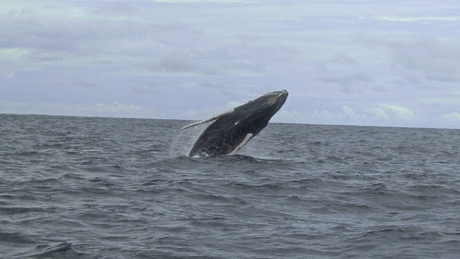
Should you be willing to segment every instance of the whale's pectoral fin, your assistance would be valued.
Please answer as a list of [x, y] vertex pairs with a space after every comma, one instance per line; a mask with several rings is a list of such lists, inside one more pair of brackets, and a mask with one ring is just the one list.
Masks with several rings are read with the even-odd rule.
[[243, 140], [233, 151], [228, 154], [229, 155], [234, 155], [245, 145], [252, 139], [254, 135], [252, 133], [248, 133]]
[[219, 114], [214, 116], [208, 119], [200, 121], [187, 125], [180, 129], [181, 130], [183, 130], [192, 127], [209, 122], [217, 119], [225, 115], [232, 113], [234, 110], [235, 109], [231, 109]]

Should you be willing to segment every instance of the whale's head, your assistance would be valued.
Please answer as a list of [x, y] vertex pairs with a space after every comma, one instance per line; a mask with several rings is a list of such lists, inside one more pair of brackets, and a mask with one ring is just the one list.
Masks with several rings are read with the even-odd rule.
[[262, 102], [266, 100], [267, 104], [270, 108], [275, 110], [275, 113], [281, 108], [286, 101], [288, 96], [288, 92], [285, 90], [281, 90], [283, 91], [276, 91], [272, 92], [260, 97], [259, 100], [260, 98]]
[[239, 107], [235, 108], [235, 110], [241, 110], [240, 112], [247, 114], [253, 120], [259, 120], [268, 122], [273, 115], [276, 114], [286, 101], [289, 93], [285, 90], [277, 91], [268, 93]]

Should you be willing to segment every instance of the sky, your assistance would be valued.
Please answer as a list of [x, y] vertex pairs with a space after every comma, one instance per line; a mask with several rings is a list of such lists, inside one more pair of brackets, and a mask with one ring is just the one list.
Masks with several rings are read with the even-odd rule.
[[0, 113], [201, 120], [247, 102], [269, 92], [286, 89], [290, 96], [280, 111], [273, 117], [272, 122], [316, 124], [440, 128], [460, 129], [460, 1], [456, 0], [223, 0], [142, 0], [120, 1], [84, 0], [2, 0], [0, 6]]

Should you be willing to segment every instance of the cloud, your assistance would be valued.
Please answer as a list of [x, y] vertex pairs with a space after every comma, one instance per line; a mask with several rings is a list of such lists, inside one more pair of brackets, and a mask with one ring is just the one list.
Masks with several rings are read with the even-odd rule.
[[430, 81], [455, 83], [460, 82], [460, 48], [456, 47], [460, 44], [460, 39], [444, 39], [446, 40], [428, 38], [418, 39], [407, 41], [397, 41], [387, 42], [393, 58], [393, 65], [398, 69], [404, 73], [406, 78], [415, 79], [419, 81]]
[[218, 73], [218, 69], [211, 64], [203, 62], [199, 60], [194, 59], [187, 55], [184, 55], [180, 53], [170, 53], [167, 55], [163, 56], [157, 60], [147, 65], [149, 70], [150, 71], [156, 73], [163, 73], [186, 74], [193, 74], [212, 75]]
[[208, 0], [154, 0], [154, 2], [165, 3], [249, 3], [258, 2], [258, 0], [210, 0], [212, 1]]
[[365, 74], [361, 73], [357, 73], [355, 74], [350, 74], [339, 76], [325, 77], [320, 79], [320, 81], [328, 83], [332, 83], [337, 84], [341, 86], [343, 91], [347, 93], [354, 92], [357, 88], [357, 86], [360, 86], [368, 84], [374, 81], [371, 77]]
[[197, 117], [198, 113], [196, 110], [191, 109], [187, 111], [186, 110], [185, 117], [187, 118], [191, 118], [193, 119]]
[[373, 107], [367, 109], [370, 114], [377, 118], [382, 119], [389, 124], [400, 125], [404, 125], [404, 123], [407, 125], [416, 125], [419, 121], [419, 119], [415, 112], [411, 109], [402, 105], [393, 104], [385, 103], [380, 103]]
[[8, 102], [0, 101], [0, 113], [35, 114], [62, 115], [69, 116], [84, 116], [107, 117], [117, 117], [140, 118], [154, 118], [156, 114], [153, 110], [141, 107], [142, 106], [120, 103], [115, 102], [111, 104], [98, 103], [89, 105], [77, 104], [55, 103], [32, 103]]
[[[219, 37], [187, 23], [187, 20], [178, 19], [177, 21], [154, 19], [145, 16], [141, 9], [126, 2], [106, 4], [96, 7], [80, 10], [79, 15], [43, 15], [32, 9], [22, 8], [20, 12], [0, 16], [0, 22], [3, 28], [0, 35], [0, 56], [12, 56], [6, 52], [15, 52], [14, 57], [20, 61], [20, 67], [15, 68], [23, 70], [55, 64], [60, 64], [70, 67], [90, 66], [97, 67], [112, 65], [130, 65], [137, 69], [157, 74], [210, 75], [258, 75], [269, 72], [269, 69], [277, 69], [297, 58], [295, 49], [282, 44], [264, 42], [264, 37], [243, 38], [238, 34], [227, 37]], [[5, 67], [11, 67], [10, 60]]]
[[352, 118], [356, 118], [357, 116], [355, 112], [351, 107], [347, 106], [343, 106], [342, 109], [345, 114], [349, 117]]
[[343, 65], [354, 65], [358, 63], [355, 59], [346, 54], [342, 52], [337, 52], [331, 60], [331, 62]]
[[374, 19], [385, 21], [396, 22], [421, 22], [440, 21], [453, 22], [460, 21], [460, 17], [458, 16], [428, 16], [410, 17], [390, 16], [379, 16]]
[[[418, 103], [421, 104], [429, 105], [433, 107], [452, 107], [458, 109], [460, 109], [460, 97], [457, 97], [453, 96], [451, 97], [441, 97], [443, 98], [437, 97], [429, 97], [418, 100]], [[451, 92], [455, 93], [454, 91]]]
[[0, 41], [0, 48], [9, 48], [29, 50], [38, 59], [47, 59], [59, 57], [66, 60], [104, 55], [126, 58], [127, 53], [131, 58], [134, 54], [137, 58], [162, 53], [166, 50], [176, 50], [191, 45], [200, 46], [201, 32], [179, 23], [156, 23], [139, 19], [121, 19], [111, 16], [60, 16], [56, 15], [50, 16], [44, 16], [29, 9], [24, 9], [16, 15], [0, 15], [0, 22], [3, 26]]
[[140, 13], [141, 11], [139, 7], [133, 3], [127, 2], [105, 2], [100, 5], [100, 6], [95, 8], [94, 11], [95, 13], [105, 15], [116, 15], [123, 16], [136, 15]]
[[382, 104], [377, 105], [387, 110], [395, 113], [405, 119], [415, 119], [416, 117], [415, 113], [410, 109], [406, 107], [400, 105], [390, 104], [386, 104], [382, 103]]
[[0, 3], [0, 97], [5, 111], [56, 113], [118, 116], [153, 116], [161, 118], [205, 117], [225, 110], [228, 103], [241, 104], [272, 90], [288, 89], [290, 93], [289, 100], [275, 119], [279, 121], [313, 123], [383, 125], [454, 125], [459, 111], [457, 85], [460, 81], [460, 39], [455, 32], [459, 22], [458, 16], [459, 4], [452, 2], [436, 5], [427, 2], [413, 3], [398, 3], [398, 9], [393, 9], [396, 2], [356, 1], [303, 1], [299, 0], [277, 1], [245, 0], [105, 1], [68, 1], [56, 2], [44, 1], [8, 1]]
[[415, 33], [402, 31], [404, 36], [394, 36], [399, 34], [392, 33], [393, 37], [387, 36], [383, 33], [378, 34], [374, 33], [361, 33], [354, 36], [354, 40], [358, 43], [360, 42], [367, 49], [372, 48], [379, 51], [381, 55], [375, 57], [376, 59], [367, 63], [374, 65], [372, 66], [381, 65], [388, 67], [388, 71], [393, 74], [393, 77], [398, 76], [400, 80], [419, 85], [433, 83], [456, 83], [460, 82], [460, 49], [456, 47], [460, 44], [460, 38], [450, 33], [442, 33], [438, 35], [440, 29], [435, 26], [420, 26], [421, 29], [426, 30], [421, 33]]
[[458, 122], [456, 123], [460, 122], [460, 112], [453, 112], [451, 113], [444, 114], [443, 113], [442, 118], [453, 122]]

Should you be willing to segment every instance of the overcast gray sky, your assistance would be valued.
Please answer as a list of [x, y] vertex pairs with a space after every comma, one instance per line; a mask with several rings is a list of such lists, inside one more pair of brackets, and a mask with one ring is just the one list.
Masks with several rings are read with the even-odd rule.
[[271, 91], [286, 89], [290, 94], [286, 104], [271, 121], [314, 124], [323, 124], [460, 128], [460, 0], [411, 0], [407, 1], [385, 0], [233, 0], [160, 0], [107, 1], [97, 0], [70, 0], [52, 1], [2, 0], [0, 6], [0, 113], [130, 117], [173, 119], [204, 119]]

